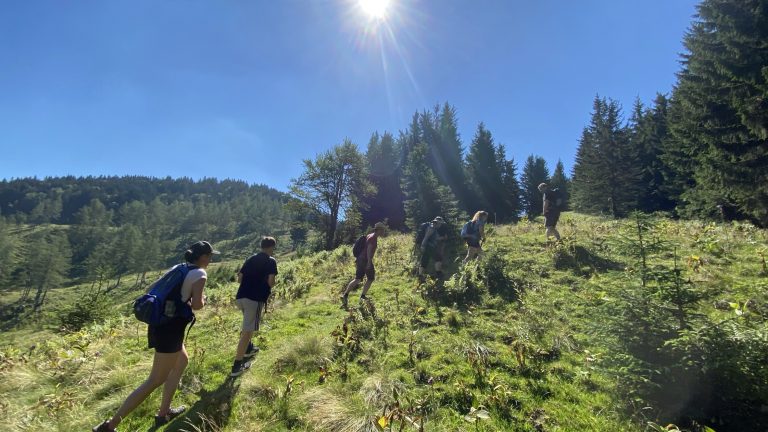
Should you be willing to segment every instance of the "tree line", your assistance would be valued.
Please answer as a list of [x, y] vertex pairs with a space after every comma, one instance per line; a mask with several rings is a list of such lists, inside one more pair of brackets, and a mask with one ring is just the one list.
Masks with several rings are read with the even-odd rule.
[[768, 225], [768, 77], [765, 69], [768, 37], [763, 29], [768, 22], [764, 4], [757, 0], [705, 0], [697, 6], [698, 13], [684, 39], [685, 52], [682, 56], [682, 66], [670, 96], [658, 95], [649, 108], [636, 101], [628, 122], [623, 123], [620, 104], [614, 100], [598, 97], [594, 99], [591, 122], [584, 130], [579, 145], [573, 172], [573, 207], [581, 211], [623, 216], [632, 210], [674, 212], [677, 216], [724, 220], [745, 219], [764, 227]]
[[243, 181], [205, 179], [198, 181], [187, 179], [157, 179], [146, 177], [131, 176], [127, 177], [73, 177], [7, 180], [0, 182], [0, 204], [5, 216], [0, 215], [0, 240], [4, 244], [0, 256], [0, 288], [22, 288], [22, 303], [29, 302], [38, 310], [43, 304], [48, 290], [70, 281], [90, 282], [99, 287], [113, 287], [120, 284], [124, 275], [137, 274], [131, 284], [142, 283], [147, 271], [176, 262], [180, 259], [179, 254], [189, 243], [203, 238], [216, 242], [226, 241], [224, 252], [236, 253], [250, 250], [255, 237], [268, 234], [289, 237], [287, 228], [290, 218], [285, 207], [287, 195], [262, 185], [249, 185]]
[[458, 118], [456, 108], [447, 102], [430, 110], [415, 113], [409, 125], [395, 137], [391, 132], [373, 133], [364, 152], [348, 139], [327, 151], [304, 161], [304, 172], [290, 183], [292, 206], [301, 217], [292, 224], [303, 236], [294, 238], [295, 242], [308, 241], [306, 234], [313, 229], [319, 235], [312, 243], [322, 248], [330, 249], [355, 237], [361, 228], [383, 221], [396, 230], [414, 229], [417, 225], [438, 215], [455, 224], [478, 209], [487, 210], [496, 223], [515, 222], [522, 216], [533, 218], [542, 213], [541, 195], [536, 188], [541, 182], [551, 182], [567, 196], [570, 182], [562, 162], [558, 161], [552, 176], [545, 160], [539, 156], [530, 155], [519, 174], [516, 161], [508, 157], [506, 147], [495, 140], [490, 130], [481, 121], [466, 149], [458, 132]]
[[622, 217], [633, 211], [665, 212], [675, 217], [727, 220], [749, 220], [760, 226], [768, 226], [768, 77], [764, 65], [768, 57], [765, 9], [758, 0], [704, 0], [698, 7], [698, 13], [685, 37], [681, 69], [671, 95], [658, 94], [648, 107], [637, 99], [627, 119], [619, 102], [597, 95], [592, 104], [591, 120], [581, 134], [570, 179], [559, 160], [551, 177], [545, 160], [535, 155], [528, 156], [519, 174], [516, 163], [483, 123], [479, 124], [467, 149], [458, 134], [456, 109], [448, 103], [413, 115], [410, 124], [395, 137], [392, 133], [373, 134], [364, 153], [348, 140], [311, 160], [305, 160], [305, 172], [291, 183], [291, 196], [311, 217], [293, 222], [295, 226], [310, 226], [324, 234], [321, 246], [328, 249], [353, 238], [358, 229], [385, 219], [395, 229], [412, 228], [438, 214], [453, 222], [478, 209], [488, 210], [495, 222], [513, 222], [522, 216], [535, 217], [541, 214], [541, 196], [535, 186], [546, 181], [561, 190], [569, 207], [580, 212]]

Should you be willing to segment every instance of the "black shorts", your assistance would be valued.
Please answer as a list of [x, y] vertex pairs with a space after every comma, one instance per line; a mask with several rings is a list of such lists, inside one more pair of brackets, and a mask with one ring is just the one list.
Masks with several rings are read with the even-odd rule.
[[176, 318], [161, 326], [148, 326], [148, 348], [154, 348], [157, 353], [175, 353], [181, 351], [184, 342], [185, 330], [190, 321], [184, 318]]
[[465, 241], [468, 246], [472, 248], [479, 248], [481, 247], [479, 238], [475, 237], [465, 237]]
[[356, 273], [355, 278], [358, 280], [362, 280], [365, 276], [371, 282], [375, 280], [375, 269], [373, 266], [368, 270], [367, 265], [368, 263], [366, 258], [361, 260], [356, 260]]
[[545, 227], [550, 227], [554, 228], [556, 226], [560, 216], [560, 212], [549, 212], [551, 213], [544, 214], [545, 223]]

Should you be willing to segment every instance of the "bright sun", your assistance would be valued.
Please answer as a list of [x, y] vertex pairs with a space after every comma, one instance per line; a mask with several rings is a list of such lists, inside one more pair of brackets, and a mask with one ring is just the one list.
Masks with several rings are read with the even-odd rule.
[[359, 7], [360, 7], [365, 15], [372, 19], [382, 19], [386, 18], [387, 12], [390, 5], [390, 0], [358, 0]]

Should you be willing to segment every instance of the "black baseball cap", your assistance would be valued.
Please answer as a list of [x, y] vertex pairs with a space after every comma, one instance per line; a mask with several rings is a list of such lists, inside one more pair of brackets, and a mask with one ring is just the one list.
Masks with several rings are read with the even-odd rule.
[[220, 254], [220, 251], [214, 250], [212, 246], [209, 242], [205, 241], [198, 241], [190, 246], [189, 249], [193, 254], [198, 255], [216, 254]]

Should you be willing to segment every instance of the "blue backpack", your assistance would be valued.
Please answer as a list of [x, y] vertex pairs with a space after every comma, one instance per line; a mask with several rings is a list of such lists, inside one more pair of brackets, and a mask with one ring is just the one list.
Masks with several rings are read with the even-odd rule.
[[159, 279], [148, 293], [141, 296], [135, 300], [133, 306], [134, 314], [137, 319], [152, 326], [160, 326], [175, 318], [184, 318], [191, 322], [195, 317], [191, 307], [188, 303], [181, 300], [181, 289], [188, 272], [197, 267], [184, 263], [175, 266]]
[[477, 237], [477, 226], [475, 222], [474, 221], [470, 221], [466, 223], [463, 225], [460, 236], [463, 238], [473, 237]]

